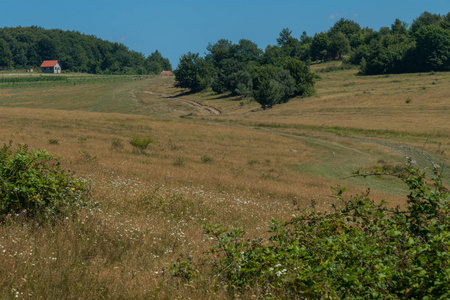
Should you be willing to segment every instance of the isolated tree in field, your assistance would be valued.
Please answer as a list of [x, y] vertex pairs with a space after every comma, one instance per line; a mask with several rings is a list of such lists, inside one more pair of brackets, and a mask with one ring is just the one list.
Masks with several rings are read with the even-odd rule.
[[181, 57], [178, 67], [174, 72], [175, 76], [175, 86], [188, 89], [193, 92], [197, 92], [203, 90], [208, 86], [207, 82], [206, 73], [206, 67], [204, 59], [199, 56], [199, 53], [193, 53], [189, 52]]

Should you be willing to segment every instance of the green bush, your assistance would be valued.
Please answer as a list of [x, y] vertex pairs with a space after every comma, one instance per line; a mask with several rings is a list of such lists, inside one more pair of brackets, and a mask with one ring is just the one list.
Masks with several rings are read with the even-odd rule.
[[213, 161], [213, 158], [207, 155], [203, 155], [201, 158], [201, 162], [204, 163], [209, 163]]
[[59, 140], [57, 139], [49, 139], [48, 142], [49, 145], [59, 145]]
[[140, 153], [144, 153], [144, 152], [148, 147], [149, 144], [153, 142], [153, 141], [154, 140], [149, 137], [143, 137], [133, 136], [130, 142], [130, 143], [133, 147], [133, 151]]
[[4, 144], [0, 151], [0, 220], [4, 220], [7, 216], [22, 215], [28, 218], [42, 217], [49, 220], [53, 220], [59, 216], [65, 216], [74, 214], [79, 207], [86, 206], [88, 198], [88, 189], [85, 182], [77, 179], [62, 170], [59, 165], [58, 159], [49, 154], [46, 150], [29, 150], [26, 145], [18, 145], [15, 150], [11, 141], [9, 145]]
[[205, 233], [217, 241], [208, 252], [209, 257], [193, 265], [192, 259], [173, 265], [171, 275], [185, 281], [197, 280], [198, 274], [216, 279], [233, 293], [250, 294], [262, 294], [274, 298], [340, 299], [344, 298], [373, 299], [448, 299], [450, 295], [450, 213], [449, 192], [442, 184], [438, 175], [430, 186], [423, 175], [409, 165], [399, 176], [410, 188], [406, 209], [388, 207], [385, 202], [377, 203], [370, 199], [367, 193], [347, 199], [343, 197], [344, 189], [338, 187], [337, 200], [343, 206], [331, 212], [321, 213], [307, 210], [300, 212], [298, 216], [286, 222], [272, 221], [269, 239], [245, 240], [245, 232], [235, 228], [229, 230], [223, 229], [218, 225], [205, 226]]

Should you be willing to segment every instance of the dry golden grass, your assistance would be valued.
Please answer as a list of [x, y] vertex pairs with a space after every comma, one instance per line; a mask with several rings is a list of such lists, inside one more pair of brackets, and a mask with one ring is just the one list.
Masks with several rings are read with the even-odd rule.
[[[341, 72], [319, 73], [322, 79], [316, 83], [317, 91], [317, 96], [309, 98], [297, 98], [284, 105], [277, 106], [270, 110], [256, 114], [250, 114], [246, 119], [258, 122], [263, 118], [269, 121], [284, 124], [297, 124], [318, 126], [358, 128], [372, 130], [387, 130], [412, 134], [436, 136], [443, 136], [448, 140], [450, 121], [450, 103], [449, 99], [450, 89], [448, 82], [450, 78], [449, 73], [396, 75], [382, 76], [357, 76], [355, 69]], [[411, 99], [411, 103], [406, 103], [406, 99]]]
[[[201, 224], [221, 224], [244, 228], [250, 237], [265, 236], [271, 218], [288, 219], [314, 200], [319, 210], [328, 210], [334, 201], [330, 185], [346, 185], [353, 194], [363, 191], [366, 186], [376, 186], [371, 196], [375, 199], [387, 199], [394, 205], [404, 205], [404, 191], [395, 180], [383, 178], [360, 179], [346, 177], [359, 168], [402, 162], [407, 151], [394, 145], [399, 143], [422, 147], [427, 140], [425, 149], [432, 153], [438, 149], [446, 151], [441, 157], [448, 160], [449, 132], [448, 112], [450, 89], [444, 82], [449, 78], [447, 73], [402, 75], [386, 77], [358, 77], [353, 70], [319, 74], [323, 77], [317, 84], [317, 97], [295, 100], [262, 112], [255, 103], [233, 98], [222, 98], [209, 92], [195, 95], [182, 95], [185, 91], [173, 88], [173, 79], [154, 77], [142, 81], [69, 87], [29, 88], [0, 91], [0, 142], [12, 140], [64, 157], [63, 166], [91, 183], [96, 208], [83, 211], [75, 218], [61, 221], [53, 227], [21, 221], [0, 226], [0, 298], [58, 299], [147, 298], [223, 298], [231, 296], [212, 281], [180, 286], [168, 279], [167, 267], [183, 255], [199, 256], [212, 243], [202, 233]], [[186, 104], [144, 93], [146, 91], [179, 95], [218, 108], [224, 113], [219, 116], [209, 115]], [[129, 143], [133, 135], [155, 139], [144, 153], [137, 153]], [[197, 114], [188, 118], [178, 118], [192, 113]]]

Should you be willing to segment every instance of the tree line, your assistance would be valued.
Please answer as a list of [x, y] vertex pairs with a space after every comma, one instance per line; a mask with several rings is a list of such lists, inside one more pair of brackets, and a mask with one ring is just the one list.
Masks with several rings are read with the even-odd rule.
[[292, 36], [292, 31], [288, 28], [283, 29], [276, 40], [276, 45], [270, 45], [263, 51], [252, 41], [244, 39], [235, 44], [224, 38], [215, 43], [208, 45], [204, 56], [190, 52], [182, 56], [175, 72], [175, 85], [196, 92], [209, 88], [218, 93], [231, 93], [232, 95], [251, 96], [265, 108], [269, 108], [276, 104], [285, 102], [295, 96], [305, 96], [313, 94], [315, 77], [309, 70], [309, 64], [341, 59], [344, 64], [360, 66], [360, 74], [366, 75], [394, 73], [438, 71], [450, 71], [450, 13], [444, 16], [424, 12], [409, 25], [397, 18], [390, 27], [383, 27], [378, 31], [368, 28], [363, 28], [356, 22], [343, 18], [339, 20], [327, 31], [308, 36], [305, 32], [298, 38]]
[[233, 95], [239, 95], [243, 97], [252, 96], [264, 109], [269, 108], [276, 104], [287, 102], [291, 97], [309, 95], [314, 92], [314, 76], [309, 69], [309, 64], [302, 61], [295, 57], [291, 57], [280, 53], [275, 54], [269, 51], [264, 52], [258, 48], [256, 44], [248, 40], [242, 39], [236, 45], [228, 40], [222, 39], [214, 44], [209, 44], [207, 48], [208, 52], [204, 57], [200, 57], [199, 53], [188, 53], [182, 56], [178, 67], [175, 71], [175, 86], [188, 89], [195, 93], [210, 87], [215, 93], [229, 93]]
[[49, 30], [35, 26], [28, 27], [0, 28], [0, 69], [15, 69], [39, 67], [44, 60], [58, 60], [64, 70], [76, 72], [86, 72], [96, 74], [156, 74], [164, 70], [172, 70], [171, 64], [168, 59], [163, 57], [158, 50], [146, 57], [141, 53], [129, 50], [124, 44], [108, 42], [91, 35], [85, 35], [75, 31], [65, 31], [58, 29]]
[[342, 59], [344, 63], [360, 66], [361, 73], [368, 75], [394, 73], [402, 73], [440, 71], [450, 71], [450, 12], [446, 15], [433, 14], [425, 11], [409, 25], [405, 22], [397, 19], [388, 27], [381, 27], [378, 31], [368, 28], [362, 28], [358, 23], [343, 18], [337, 21], [328, 31], [314, 34], [311, 38], [304, 31], [299, 40], [292, 36], [292, 32], [287, 28], [282, 30], [275, 46], [269, 46], [265, 51], [280, 52], [291, 57], [295, 57], [303, 61], [319, 62]]

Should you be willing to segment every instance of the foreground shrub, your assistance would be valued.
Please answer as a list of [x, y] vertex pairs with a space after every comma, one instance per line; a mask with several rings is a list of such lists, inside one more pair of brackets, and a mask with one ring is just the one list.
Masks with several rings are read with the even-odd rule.
[[410, 189], [406, 209], [388, 207], [385, 202], [377, 203], [370, 199], [367, 193], [348, 199], [343, 198], [344, 189], [338, 189], [337, 199], [344, 204], [342, 208], [326, 213], [303, 211], [300, 215], [286, 222], [272, 221], [269, 239], [245, 240], [245, 232], [239, 229], [224, 230], [218, 225], [205, 226], [205, 233], [217, 241], [208, 251], [209, 258], [194, 263], [192, 257], [173, 265], [171, 276], [179, 278], [183, 281], [202, 281], [208, 276], [228, 288], [232, 296], [237, 294], [288, 298], [311, 299], [328, 298], [397, 299], [401, 298], [426, 299], [448, 299], [450, 295], [450, 206], [449, 192], [441, 183], [439, 176], [435, 177], [431, 186], [426, 181], [424, 174], [420, 174], [410, 166], [400, 176]]
[[77, 208], [87, 204], [88, 196], [88, 189], [84, 182], [75, 178], [60, 168], [58, 159], [49, 154], [46, 150], [29, 150], [26, 145], [18, 145], [14, 150], [12, 142], [8, 144], [4, 144], [0, 151], [0, 221], [9, 215], [19, 214], [29, 218], [42, 217], [49, 220], [53, 220], [60, 216], [66, 216], [75, 213]]

